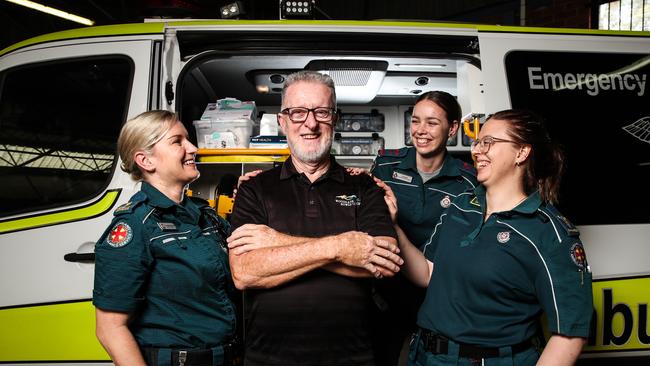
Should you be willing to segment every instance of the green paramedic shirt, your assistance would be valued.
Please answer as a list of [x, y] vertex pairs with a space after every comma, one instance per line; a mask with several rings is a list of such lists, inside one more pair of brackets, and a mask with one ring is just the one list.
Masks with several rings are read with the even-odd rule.
[[430, 236], [432, 227], [437, 223], [441, 215], [455, 198], [461, 193], [476, 186], [475, 169], [470, 165], [447, 154], [444, 160], [442, 168], [437, 176], [424, 183], [416, 168], [416, 148], [403, 148], [398, 150], [382, 150], [377, 157], [373, 166], [372, 174], [390, 185], [396, 195], [399, 206], [398, 215], [398, 223], [405, 232], [410, 241], [421, 249]]
[[186, 197], [180, 205], [176, 204], [152, 186], [143, 182], [141, 191], [135, 194], [128, 203], [117, 208], [112, 223], [96, 244], [95, 282], [93, 303], [97, 308], [112, 311], [133, 313], [133, 318], [129, 327], [140, 346], [203, 348], [213, 347], [229, 342], [235, 334], [235, 310], [231, 298], [233, 288], [224, 239], [230, 232], [229, 223], [217, 216], [205, 201]]
[[427, 289], [427, 293], [418, 315], [418, 325], [448, 337], [458, 342], [487, 347], [501, 347], [520, 343], [532, 337], [538, 330], [540, 314], [545, 311], [550, 332], [568, 336], [588, 337], [592, 308], [591, 275], [577, 229], [552, 206], [541, 202], [538, 192], [532, 194], [511, 211], [493, 213], [484, 224], [485, 194], [483, 185], [472, 191], [458, 196], [433, 230], [431, 245], [425, 248], [425, 254], [434, 264], [434, 270]]

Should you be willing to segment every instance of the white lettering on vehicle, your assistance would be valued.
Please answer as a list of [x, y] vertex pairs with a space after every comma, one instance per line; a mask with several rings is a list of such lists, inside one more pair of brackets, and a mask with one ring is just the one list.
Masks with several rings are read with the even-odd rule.
[[566, 89], [571, 90], [586, 90], [587, 94], [591, 96], [597, 96], [601, 91], [612, 90], [624, 90], [636, 92], [637, 96], [643, 96], [645, 93], [647, 74], [625, 74], [617, 73], [605, 74], [563, 73], [543, 72], [542, 67], [528, 67], [528, 74], [529, 88], [533, 90], [552, 90], [557, 91]]

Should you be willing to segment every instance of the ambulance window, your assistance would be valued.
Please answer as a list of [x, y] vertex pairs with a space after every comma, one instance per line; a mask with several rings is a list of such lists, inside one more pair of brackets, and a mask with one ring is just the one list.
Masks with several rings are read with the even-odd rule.
[[10, 69], [0, 74], [0, 177], [0, 216], [74, 203], [89, 199], [102, 192], [110, 180], [116, 159], [116, 142], [125, 113], [131, 86], [133, 67], [131, 62], [124, 57], [89, 58], [43, 63]]
[[551, 135], [563, 145], [567, 155], [565, 176], [562, 184], [560, 208], [564, 215], [578, 225], [650, 223], [650, 197], [647, 193], [648, 178], [650, 174], [650, 91], [646, 90], [646, 80], [650, 70], [647, 54], [582, 53], [574, 52], [561, 53], [549, 52], [516, 51], [506, 55], [506, 69], [513, 108], [527, 108], [542, 114], [547, 120]]

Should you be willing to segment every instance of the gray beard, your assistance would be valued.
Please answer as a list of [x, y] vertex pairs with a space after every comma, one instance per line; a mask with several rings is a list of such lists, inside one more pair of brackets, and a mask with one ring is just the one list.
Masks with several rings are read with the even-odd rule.
[[312, 152], [307, 152], [303, 151], [299, 148], [294, 145], [291, 139], [287, 139], [288, 144], [291, 151], [292, 156], [304, 163], [313, 164], [319, 163], [327, 159], [329, 156], [332, 143], [332, 136], [317, 150]]

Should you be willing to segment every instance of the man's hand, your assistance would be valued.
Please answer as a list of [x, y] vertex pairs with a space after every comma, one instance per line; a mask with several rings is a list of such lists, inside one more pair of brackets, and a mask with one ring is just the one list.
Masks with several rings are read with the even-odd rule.
[[265, 225], [253, 224], [245, 224], [232, 232], [231, 236], [227, 238], [228, 247], [231, 254], [240, 255], [253, 250], [263, 248], [277, 246], [281, 246], [290, 244], [290, 236], [279, 232]]
[[388, 207], [392, 222], [394, 225], [397, 221], [398, 206], [397, 205], [397, 199], [391, 187], [378, 178], [373, 177], [377, 185], [384, 190], [384, 199]]
[[355, 231], [340, 234], [335, 236], [337, 247], [337, 260], [342, 263], [351, 266], [365, 269], [378, 278], [386, 276], [391, 276], [400, 270], [403, 261], [397, 253], [399, 253], [399, 249], [395, 243], [373, 237], [367, 234]]

